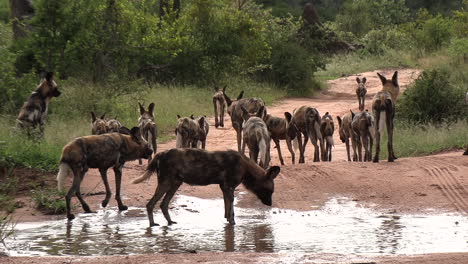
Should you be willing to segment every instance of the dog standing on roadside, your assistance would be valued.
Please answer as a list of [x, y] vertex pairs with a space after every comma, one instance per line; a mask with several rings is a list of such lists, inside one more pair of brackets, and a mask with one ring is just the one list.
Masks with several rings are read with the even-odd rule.
[[[153, 153], [157, 153], [157, 139], [158, 133], [157, 126], [154, 119], [154, 111], [155, 103], [150, 103], [147, 111], [140, 102], [139, 104], [140, 112], [140, 116], [138, 122], [139, 129], [143, 138], [150, 144]], [[151, 154], [148, 158], [148, 162], [151, 161]], [[142, 160], [139, 160], [139, 163], [142, 164]]]
[[215, 128], [222, 127], [224, 127], [224, 111], [226, 102], [225, 101], [224, 95], [223, 95], [225, 91], [227, 86], [223, 86], [225, 87], [221, 90], [220, 91], [218, 87], [215, 87], [215, 93], [213, 96], [213, 101], [215, 117]]

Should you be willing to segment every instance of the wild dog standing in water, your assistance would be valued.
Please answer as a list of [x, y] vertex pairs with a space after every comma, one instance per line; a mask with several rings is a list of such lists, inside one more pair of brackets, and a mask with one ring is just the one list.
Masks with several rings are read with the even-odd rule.
[[[366, 112], [361, 112], [356, 114], [353, 118], [353, 120], [351, 125], [357, 146], [358, 156], [358, 161], [371, 161], [372, 159], [373, 134], [374, 119], [370, 112], [364, 111]], [[364, 147], [365, 154], [364, 155], [364, 159], [362, 159], [362, 147]]]
[[231, 119], [232, 125], [236, 132], [237, 138], [238, 151], [241, 151], [242, 141], [242, 135], [243, 113], [240, 107], [244, 107], [249, 113], [257, 113], [261, 106], [265, 107], [263, 100], [259, 98], [242, 98], [244, 92], [242, 91], [237, 98], [237, 100], [233, 101], [228, 97], [224, 91], [223, 93], [224, 97], [228, 106], [227, 111]]
[[92, 135], [98, 135], [108, 133], [107, 119], [106, 121], [105, 118], [106, 113], [104, 113], [99, 119], [94, 112], [91, 112], [92, 120]]
[[[300, 155], [299, 163], [304, 163], [305, 159], [304, 154], [306, 145], [310, 137], [312, 143], [314, 146], [314, 162], [319, 162], [321, 156], [324, 157], [324, 151], [322, 133], [321, 135], [320, 128], [321, 118], [319, 112], [315, 108], [304, 106], [300, 106], [294, 113], [292, 117], [291, 124], [295, 126], [298, 131], [296, 141], [299, 147]], [[301, 133], [304, 135], [304, 142], [302, 142]], [[320, 141], [318, 146], [317, 141]]]
[[188, 117], [183, 118], [179, 115], [177, 115], [178, 121], [175, 132], [176, 136], [176, 148], [197, 148], [199, 142], [202, 142], [202, 146], [205, 147], [206, 135], [205, 124], [205, 119], [206, 118], [202, 117], [196, 121]]
[[320, 130], [325, 142], [325, 153], [323, 161], [332, 161], [332, 148], [334, 145], [333, 139], [334, 129], [334, 124], [332, 116], [327, 111], [324, 116], [322, 116], [320, 127]]
[[242, 105], [241, 108], [244, 120], [243, 127], [243, 142], [242, 149], [241, 153], [245, 153], [245, 146], [247, 145], [249, 149], [249, 153], [250, 159], [257, 163], [258, 157], [260, 154], [260, 160], [259, 165], [263, 168], [268, 168], [270, 161], [270, 137], [267, 126], [262, 119], [265, 113], [264, 107], [262, 106], [255, 115], [250, 114]]
[[202, 149], [205, 149], [206, 143], [206, 138], [209, 132], [209, 125], [206, 119], [206, 116], [202, 116], [195, 118], [192, 113], [190, 118], [196, 122], [200, 127], [200, 129], [202, 129], [204, 133], [204, 136], [202, 136], [203, 140], [198, 141], [196, 146], [198, 149], [201, 142], [201, 144]]
[[106, 190], [106, 197], [102, 202], [102, 206], [106, 207], [111, 196], [111, 192], [107, 178], [107, 170], [112, 167], [115, 173], [116, 191], [115, 199], [117, 200], [119, 210], [127, 210], [127, 206], [123, 205], [120, 195], [122, 171], [125, 162], [138, 159], [151, 157], [152, 151], [150, 146], [142, 136], [137, 126], [131, 129], [131, 135], [125, 135], [118, 133], [112, 133], [80, 137], [69, 142], [63, 149], [57, 177], [59, 191], [63, 190], [63, 185], [64, 181], [68, 175], [73, 174], [73, 183], [65, 196], [67, 211], [67, 219], [72, 220], [75, 216], [71, 213], [70, 202], [73, 195], [76, 195], [86, 213], [91, 213], [90, 208], [81, 196], [80, 185], [85, 175], [89, 168], [98, 168], [104, 183]]
[[172, 198], [182, 183], [205, 186], [218, 183], [223, 193], [225, 209], [224, 216], [231, 225], [235, 225], [233, 204], [235, 188], [241, 183], [261, 200], [264, 205], [272, 206], [272, 195], [274, 191], [274, 180], [281, 170], [277, 165], [265, 170], [243, 155], [233, 150], [212, 152], [198, 149], [171, 149], [157, 154], [148, 166], [146, 171], [141, 177], [134, 180], [134, 184], [142, 182], [150, 178], [152, 174], [156, 172], [158, 176], [158, 181], [157, 188], [154, 195], [146, 205], [149, 219], [150, 227], [158, 225], [154, 222], [153, 215], [153, 210], [156, 203], [164, 196], [160, 206], [168, 225], [177, 223], [172, 221], [168, 211], [168, 206]]
[[378, 73], [377, 73], [382, 83], [382, 90], [380, 91], [374, 96], [372, 104], [372, 109], [375, 120], [375, 125], [374, 134], [376, 141], [376, 152], [374, 157], [373, 162], [379, 162], [380, 146], [380, 141], [381, 133], [383, 133], [385, 126], [387, 126], [388, 140], [388, 162], [393, 162], [396, 158], [393, 148], [393, 130], [394, 126], [393, 122], [395, 113], [395, 105], [399, 94], [398, 73], [399, 72], [395, 71], [391, 81], [388, 81], [385, 77]]
[[280, 140], [285, 140], [289, 151], [290, 151], [293, 165], [295, 162], [295, 154], [292, 145], [292, 141], [296, 136], [296, 130], [294, 126], [290, 126], [289, 123], [292, 117], [291, 114], [286, 112], [285, 114], [285, 118], [276, 117], [269, 114], [266, 114], [263, 119], [267, 126], [271, 138], [275, 144], [277, 150], [281, 165], [284, 165], [284, 161], [282, 155], [280, 145]]
[[61, 93], [58, 89], [58, 86], [54, 80], [52, 72], [47, 72], [34, 92], [30, 96], [21, 108], [19, 114], [17, 118], [17, 127], [21, 129], [26, 129], [29, 136], [32, 129], [39, 127], [40, 134], [42, 135], [48, 111], [49, 101], [54, 97], [59, 97]]
[[340, 140], [344, 143], [345, 143], [347, 153], [348, 161], [351, 161], [350, 150], [350, 138], [351, 138], [353, 150], [353, 161], [357, 161], [356, 144], [351, 125], [353, 120], [354, 114], [351, 110], [350, 113], [345, 114], [341, 119], [338, 115], [337, 118], [339, 126], [339, 130]]
[[[157, 135], [158, 137], [157, 127], [154, 120], [154, 110], [155, 104], [151, 103], [148, 108], [148, 110], [145, 109], [141, 103], [139, 103], [140, 112], [140, 116], [138, 120], [139, 128], [142, 136], [150, 145], [154, 154], [157, 152]], [[151, 159], [151, 154], [147, 160], [150, 161]], [[142, 163], [140, 159], [139, 161], [140, 165]]]
[[224, 127], [224, 119], [225, 99], [223, 94], [225, 91], [227, 86], [223, 86], [225, 87], [221, 90], [219, 90], [218, 87], [215, 87], [215, 93], [213, 96], [213, 101], [215, 116], [215, 126], [217, 129], [220, 125], [220, 127]]
[[361, 79], [358, 77], [356, 77], [356, 80], [358, 84], [358, 86], [355, 91], [357, 96], [359, 105], [359, 109], [360, 111], [364, 111], [365, 105], [365, 97], [367, 92], [366, 85], [366, 81], [367, 81], [366, 77], [363, 77], [362, 82]]

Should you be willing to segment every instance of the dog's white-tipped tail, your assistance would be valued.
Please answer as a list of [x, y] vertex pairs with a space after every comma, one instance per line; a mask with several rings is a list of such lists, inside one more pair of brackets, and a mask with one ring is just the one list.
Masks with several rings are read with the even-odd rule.
[[333, 137], [331, 136], [326, 136], [326, 141], [329, 145], [333, 147], [334, 145]]
[[147, 170], [143, 175], [138, 178], [134, 179], [132, 182], [132, 184], [137, 184], [147, 180], [152, 176], [153, 172], [154, 171]]
[[64, 182], [68, 175], [70, 175], [72, 172], [70, 167], [67, 163], [63, 162], [61, 162], [59, 166], [59, 171], [57, 175], [57, 186], [59, 191], [63, 191], [64, 187]]

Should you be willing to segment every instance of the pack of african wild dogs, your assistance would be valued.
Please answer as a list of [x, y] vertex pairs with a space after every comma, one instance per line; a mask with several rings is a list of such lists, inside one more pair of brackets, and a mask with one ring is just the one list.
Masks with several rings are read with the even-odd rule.
[[[106, 112], [100, 116], [91, 111], [91, 135], [76, 138], [63, 147], [57, 178], [59, 190], [63, 190], [67, 177], [72, 177], [72, 183], [65, 195], [68, 221], [74, 220], [75, 216], [71, 212], [71, 197], [76, 196], [86, 214], [93, 212], [81, 194], [80, 185], [89, 168], [97, 168], [107, 191], [101, 207], [106, 207], [112, 195], [107, 176], [107, 170], [112, 168], [115, 175], [115, 197], [119, 210], [128, 210], [121, 198], [121, 182], [124, 165], [127, 161], [147, 159], [148, 163], [144, 174], [131, 183], [136, 184], [147, 181], [153, 174], [157, 174], [157, 187], [154, 194], [146, 205], [150, 226], [159, 225], [154, 222], [153, 211], [157, 202], [162, 199], [160, 207], [169, 225], [174, 224], [169, 214], [169, 203], [182, 183], [193, 185], [202, 185], [218, 184], [222, 191], [224, 202], [224, 216], [230, 224], [235, 224], [234, 215], [234, 191], [241, 183], [265, 205], [271, 206], [275, 179], [280, 172], [280, 167], [271, 165], [271, 141], [273, 141], [279, 157], [280, 164], [284, 165], [280, 144], [280, 140], [285, 140], [292, 159], [292, 165], [296, 163], [296, 153], [299, 149], [299, 163], [305, 163], [305, 150], [309, 139], [314, 148], [313, 162], [332, 161], [335, 128], [333, 114], [328, 112], [321, 115], [318, 109], [308, 105], [300, 105], [280, 117], [269, 114], [263, 100], [255, 97], [245, 98], [242, 91], [235, 100], [227, 95], [226, 86], [221, 89], [215, 86], [215, 93], [212, 98], [214, 109], [214, 125], [216, 129], [224, 127], [224, 117], [226, 109], [236, 134], [237, 150], [215, 151], [204, 150], [208, 141], [209, 125], [206, 116], [177, 117], [174, 122], [177, 147], [157, 153], [157, 120], [154, 113], [155, 103], [150, 103], [146, 108], [142, 103], [138, 105], [140, 115], [134, 127], [130, 129], [122, 125], [116, 118], [106, 118]], [[359, 112], [350, 111], [342, 116], [337, 116], [339, 138], [346, 146], [348, 161], [368, 161], [379, 162], [381, 136], [386, 126], [388, 137], [388, 161], [393, 162], [396, 158], [393, 147], [393, 122], [395, 114], [395, 104], [399, 94], [398, 71], [389, 79], [377, 72], [383, 87], [373, 98], [370, 111], [365, 109], [366, 77], [362, 78], [356, 77], [357, 84], [355, 88]], [[52, 73], [43, 74], [41, 82], [22, 107], [17, 119], [17, 128], [24, 130], [29, 134], [36, 129], [42, 134], [44, 127], [50, 100], [61, 95]], [[375, 140], [376, 152], [371, 152]], [[244, 155], [247, 147], [249, 156]]]

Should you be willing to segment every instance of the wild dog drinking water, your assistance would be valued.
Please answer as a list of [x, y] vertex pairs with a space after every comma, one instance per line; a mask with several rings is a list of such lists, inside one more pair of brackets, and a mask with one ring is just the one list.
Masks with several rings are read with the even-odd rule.
[[372, 110], [375, 120], [375, 125], [374, 134], [376, 141], [376, 152], [372, 162], [379, 162], [380, 146], [380, 137], [384, 130], [385, 126], [387, 127], [388, 139], [388, 161], [393, 162], [396, 158], [393, 148], [393, 124], [395, 112], [395, 104], [400, 90], [398, 82], [398, 73], [399, 72], [395, 71], [391, 81], [388, 80], [383, 76], [379, 73], [377, 73], [382, 83], [382, 90], [380, 91], [374, 96], [372, 104]]
[[365, 97], [367, 92], [366, 85], [366, 81], [367, 81], [366, 77], [363, 77], [362, 82], [361, 79], [358, 77], [356, 77], [356, 80], [358, 84], [358, 86], [355, 91], [358, 99], [359, 109], [360, 111], [364, 111], [365, 105]]
[[347, 153], [348, 161], [351, 161], [350, 148], [350, 138], [352, 142], [353, 152], [353, 161], [357, 161], [356, 144], [351, 125], [353, 120], [354, 114], [351, 110], [350, 113], [345, 114], [342, 118], [338, 116], [337, 117], [338, 122], [339, 126], [339, 130], [340, 140], [344, 143], [345, 143]]
[[243, 113], [240, 107], [244, 107], [249, 113], [257, 113], [261, 106], [265, 107], [263, 100], [259, 98], [243, 98], [243, 90], [236, 99], [238, 100], [233, 101], [227, 96], [225, 92], [223, 92], [226, 102], [228, 106], [227, 112], [231, 118], [232, 125], [236, 132], [237, 139], [238, 151], [243, 151], [241, 150], [242, 142], [242, 135]]
[[50, 100], [54, 97], [59, 97], [61, 94], [55, 81], [54, 80], [52, 72], [47, 72], [43, 77], [40, 83], [21, 108], [19, 114], [17, 118], [17, 127], [21, 129], [26, 129], [29, 136], [32, 128], [33, 129], [39, 128], [39, 131], [42, 135], [48, 112], [48, 108]]
[[84, 211], [88, 214], [92, 212], [90, 208], [81, 195], [80, 188], [80, 184], [89, 168], [98, 168], [104, 183], [106, 190], [106, 197], [102, 202], [102, 206], [106, 207], [111, 196], [111, 192], [107, 178], [107, 170], [112, 167], [115, 173], [116, 191], [115, 199], [117, 200], [119, 210], [127, 210], [127, 206], [123, 204], [120, 195], [122, 171], [125, 162], [142, 158], [148, 158], [152, 153], [150, 146], [144, 138], [142, 137], [138, 127], [131, 128], [131, 135], [126, 135], [118, 133], [111, 133], [99, 135], [94, 135], [76, 138], [64, 146], [59, 166], [59, 171], [57, 177], [59, 191], [63, 190], [64, 181], [68, 175], [73, 174], [73, 182], [65, 197], [67, 212], [67, 217], [70, 221], [75, 218], [71, 212], [70, 203], [72, 196], [76, 195], [80, 202]]
[[153, 210], [156, 203], [164, 196], [160, 206], [168, 225], [177, 223], [172, 221], [168, 211], [170, 201], [182, 183], [205, 186], [218, 183], [223, 193], [225, 209], [224, 216], [230, 224], [235, 225], [233, 204], [235, 188], [241, 183], [261, 200], [264, 205], [272, 206], [272, 195], [274, 191], [274, 180], [280, 171], [279, 167], [273, 166], [266, 170], [262, 168], [246, 157], [238, 152], [232, 150], [224, 151], [213, 151], [213, 152], [197, 149], [173, 149], [158, 153], [148, 165], [147, 170], [141, 177], [134, 180], [133, 183], [140, 183], [150, 178], [153, 173], [157, 172], [158, 184], [154, 195], [146, 205], [147, 209], [150, 226], [156, 226], [153, 217]]
[[[373, 134], [374, 118], [369, 112], [365, 111], [356, 114], [353, 118], [351, 125], [357, 146], [358, 156], [358, 161], [371, 161], [372, 159]], [[364, 159], [362, 159], [362, 147], [364, 147], [365, 154], [364, 155]]]
[[282, 155], [280, 145], [280, 140], [285, 140], [289, 151], [290, 151], [293, 165], [295, 162], [295, 154], [292, 145], [292, 140], [296, 137], [297, 131], [294, 126], [290, 125], [290, 120], [291, 122], [292, 117], [290, 113], [286, 112], [285, 114], [285, 118], [276, 117], [269, 114], [266, 114], [263, 118], [267, 126], [271, 138], [275, 144], [277, 150], [281, 165], [284, 165], [284, 161]]
[[205, 125], [206, 125], [204, 116], [196, 121], [194, 119], [187, 117], [181, 117], [180, 115], [176, 115], [178, 119], [177, 124], [175, 131], [176, 137], [176, 148], [197, 148], [199, 142], [202, 142], [202, 147], [204, 147], [206, 143], [206, 134]]
[[215, 126], [216, 128], [220, 127], [224, 127], [224, 119], [225, 99], [223, 94], [225, 91], [227, 86], [223, 86], [225, 87], [221, 90], [220, 91], [218, 87], [215, 87], [215, 93], [213, 96], [213, 101], [215, 117]]
[[197, 142], [197, 148], [199, 148], [201, 143], [201, 148], [204, 149], [205, 149], [206, 145], [206, 139], [208, 135], [209, 131], [209, 125], [206, 119], [206, 116], [202, 116], [196, 117], [192, 114], [190, 118], [196, 122], [200, 128], [201, 129], [203, 130], [204, 134], [204, 136], [199, 137], [204, 139]]
[[[300, 156], [299, 163], [304, 163], [305, 159], [304, 154], [306, 145], [310, 137], [312, 143], [314, 146], [314, 162], [320, 162], [320, 157], [324, 158], [324, 154], [323, 139], [320, 130], [321, 117], [317, 109], [310, 107], [305, 106], [301, 106], [296, 110], [292, 116], [291, 123], [293, 125], [297, 128], [298, 131], [295, 144], [297, 142], [300, 152]], [[301, 133], [304, 137], [304, 141], [302, 143], [302, 138]], [[319, 144], [316, 144], [318, 140]]]
[[260, 160], [259, 165], [263, 168], [268, 168], [270, 161], [270, 137], [267, 126], [263, 120], [263, 117], [265, 113], [264, 107], [262, 106], [255, 115], [251, 115], [245, 107], [241, 106], [241, 110], [243, 111], [243, 117], [244, 121], [243, 126], [243, 139], [242, 152], [240, 153], [245, 153], [245, 149], [246, 145], [248, 146], [250, 159], [257, 163], [258, 157], [260, 154]]
[[[150, 144], [153, 153], [157, 153], [157, 139], [158, 133], [157, 126], [154, 119], [154, 111], [155, 103], [150, 103], [147, 110], [146, 110], [141, 103], [139, 103], [140, 112], [140, 116], [138, 122], [139, 129], [143, 138]], [[148, 158], [149, 162], [151, 159], [151, 154]], [[141, 165], [141, 159], [140, 162]]]
[[324, 116], [321, 117], [320, 131], [325, 142], [325, 154], [323, 158], [323, 161], [332, 161], [332, 148], [334, 145], [333, 139], [334, 129], [334, 124], [332, 116], [327, 111]]

